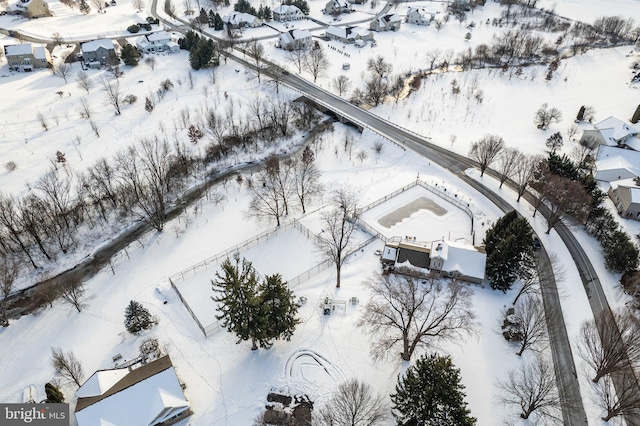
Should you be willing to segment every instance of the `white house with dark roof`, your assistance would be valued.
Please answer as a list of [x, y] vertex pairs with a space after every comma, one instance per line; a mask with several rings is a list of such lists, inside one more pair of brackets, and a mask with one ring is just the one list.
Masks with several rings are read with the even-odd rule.
[[44, 47], [34, 46], [28, 42], [23, 44], [11, 45], [4, 46], [4, 52], [9, 68], [14, 71], [23, 71], [27, 72], [48, 67], [52, 64], [52, 59], [48, 50]]
[[255, 28], [261, 26], [264, 22], [262, 20], [253, 15], [246, 13], [235, 12], [228, 15], [225, 15], [222, 19], [225, 25], [233, 29], [245, 28], [246, 27], [251, 28]]
[[75, 410], [75, 415], [78, 426], [138, 425], [170, 425], [190, 415], [190, 404], [186, 400], [169, 356], [165, 356], [132, 370], [125, 368], [96, 371], [77, 391], [78, 398]]
[[286, 50], [302, 50], [311, 47], [312, 43], [312, 37], [311, 33], [307, 30], [294, 29], [280, 34], [278, 42], [279, 47]]
[[273, 20], [283, 22], [302, 19], [306, 16], [304, 14], [296, 5], [289, 5], [283, 4], [275, 8], [274, 8], [272, 12]]
[[168, 51], [173, 52], [179, 51], [179, 47], [177, 43], [173, 42], [170, 34], [165, 31], [160, 31], [149, 34], [139, 37], [136, 41], [136, 46], [138, 50], [144, 53], [151, 53]]
[[425, 8], [419, 8], [409, 7], [407, 14], [407, 23], [419, 25], [428, 26], [435, 18], [435, 14], [426, 10]]
[[382, 31], [396, 31], [400, 29], [401, 25], [402, 19], [399, 15], [395, 14], [387, 14], [379, 17], [370, 22], [370, 30], [381, 32]]
[[603, 145], [619, 147], [627, 147], [635, 150], [640, 151], [640, 139], [638, 135], [640, 132], [640, 128], [634, 126], [612, 116], [594, 125], [594, 129], [584, 130], [579, 143], [595, 148], [599, 145]]
[[83, 43], [81, 47], [84, 63], [89, 64], [98, 63], [102, 65], [105, 65], [107, 58], [110, 54], [116, 54], [114, 42], [110, 39], [98, 39], [89, 42]]
[[355, 26], [340, 27], [336, 26], [330, 26], [326, 29], [325, 34], [329, 39], [338, 41], [342, 43], [349, 44], [355, 43], [357, 40], [368, 41], [373, 41], [374, 37], [372, 32], [363, 28]]
[[326, 14], [336, 14], [349, 13], [353, 12], [353, 6], [349, 1], [345, 0], [329, 0], [326, 4], [324, 9], [323, 9]]

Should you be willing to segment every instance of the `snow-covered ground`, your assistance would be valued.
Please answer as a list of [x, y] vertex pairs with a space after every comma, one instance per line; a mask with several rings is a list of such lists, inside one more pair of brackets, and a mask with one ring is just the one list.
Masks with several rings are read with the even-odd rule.
[[[165, 280], [170, 276], [270, 228], [247, 218], [248, 191], [232, 183], [215, 189], [226, 198], [219, 204], [203, 200], [196, 209], [167, 224], [165, 233], [147, 235], [117, 259], [115, 275], [107, 268], [86, 284], [90, 298], [81, 314], [61, 303], [14, 321], [0, 332], [0, 402], [20, 402], [23, 388], [33, 384], [40, 388], [55, 374], [48, 361], [51, 346], [72, 350], [82, 362], [87, 378], [95, 369], [112, 367], [111, 356], [133, 357], [141, 340], [153, 334], [168, 348], [195, 414], [186, 423], [193, 426], [250, 424], [263, 406], [267, 392], [273, 388], [307, 393], [321, 404], [340, 380], [358, 376], [384, 394], [391, 394], [398, 374], [406, 367], [395, 360], [373, 364], [368, 354], [368, 336], [354, 324], [369, 296], [362, 282], [380, 267], [374, 251], [383, 247], [378, 240], [352, 256], [344, 268], [342, 289], [336, 290], [332, 268], [295, 287], [295, 293], [309, 300], [299, 311], [302, 322], [290, 342], [277, 342], [271, 350], [251, 352], [247, 343], [236, 345], [236, 338], [222, 329], [206, 339]], [[9, 72], [4, 58], [0, 63], [0, 190], [22, 196], [50, 166], [57, 150], [66, 153], [68, 175], [76, 175], [102, 157], [110, 158], [139, 137], [162, 133], [170, 139], [187, 140], [183, 116], [195, 122], [208, 107], [244, 116], [254, 96], [276, 97], [273, 83], [258, 81], [232, 61], [219, 67], [213, 84], [208, 70], [190, 72], [185, 51], [174, 55], [157, 55], [158, 66], [123, 67], [125, 74], [120, 80], [125, 93], [138, 96], [138, 103], [124, 107], [122, 116], [114, 116], [98, 84], [108, 74], [100, 69], [87, 71], [96, 86], [87, 94], [70, 79], [68, 83], [46, 71], [23, 74]], [[565, 133], [582, 104], [595, 106], [597, 121], [612, 115], [626, 120], [638, 104], [637, 89], [628, 85], [633, 57], [628, 47], [592, 51], [563, 60], [552, 81], [545, 81], [546, 66], [527, 67], [520, 76], [515, 69], [456, 72], [429, 76], [410, 97], [373, 108], [372, 112], [428, 137], [435, 143], [462, 154], [485, 133], [501, 134], [509, 145], [530, 153], [543, 153], [545, 140], [553, 131]], [[317, 159], [327, 191], [348, 183], [359, 195], [363, 206], [417, 179], [443, 186], [462, 199], [470, 200], [479, 243], [484, 230], [500, 216], [500, 211], [473, 190], [431, 163], [386, 141], [380, 154], [373, 147], [381, 138], [367, 131], [361, 134], [337, 124], [333, 132], [323, 134]], [[478, 324], [477, 334], [457, 344], [444, 346], [462, 372], [470, 408], [479, 425], [491, 426], [516, 421], [511, 410], [499, 406], [496, 381], [523, 362], [500, 335], [500, 310], [514, 298], [475, 285], [474, 305]], [[405, 24], [398, 33], [376, 34], [377, 47], [360, 48], [322, 41], [332, 63], [326, 75], [318, 79], [319, 86], [332, 90], [330, 81], [339, 74], [348, 75], [354, 88], [362, 86], [368, 58], [385, 55], [397, 73], [428, 68], [424, 54], [429, 49], [461, 51], [487, 41], [500, 29], [486, 25], [486, 19], [499, 15], [499, 6], [493, 1], [467, 17], [477, 23], [468, 42], [463, 35], [470, 30], [452, 20], [441, 31]], [[128, 25], [148, 17], [150, 4], [138, 15], [128, 0], [121, 0], [105, 14], [84, 16], [56, 2], [50, 2], [54, 17], [31, 21], [0, 16], [0, 28], [17, 29], [28, 35], [47, 37], [57, 31], [67, 40], [105, 35], [124, 36]], [[532, 223], [546, 248], [560, 259], [566, 275], [560, 285], [562, 307], [578, 371], [584, 369], [574, 345], [581, 322], [592, 316], [576, 269], [556, 234], [545, 235], [546, 223], [526, 203], [516, 204], [514, 194], [485, 177], [482, 182], [500, 193]], [[292, 231], [243, 252], [262, 273], [280, 272], [287, 280], [323, 260], [307, 239]], [[468, 230], [468, 217], [433, 199], [450, 213], [438, 217], [422, 210], [382, 233], [431, 239]], [[640, 1], [629, 0], [582, 0], [540, 0], [540, 4], [570, 18], [592, 22], [596, 17], [624, 10], [627, 16], [640, 16]], [[618, 276], [606, 272], [598, 244], [578, 227], [573, 228], [596, 267], [611, 306], [624, 305]], [[131, 336], [123, 330], [123, 311], [130, 299], [140, 301], [159, 317], [159, 326], [142, 336]], [[562, 110], [564, 119], [543, 132], [533, 125], [533, 112], [545, 102]], [[215, 266], [198, 273], [202, 283], [195, 294], [201, 310], [214, 313], [208, 281], [214, 277]], [[165, 78], [176, 84], [150, 115], [144, 110], [144, 97], [153, 95]], [[58, 268], [65, 269], [110, 235], [106, 232], [85, 242], [75, 254], [58, 260]], [[324, 317], [318, 304], [327, 297], [344, 301], [356, 296], [360, 303]], [[413, 200], [396, 199], [364, 214], [372, 227], [384, 215]], [[581, 388], [590, 424], [600, 424], [588, 381], [582, 379]], [[294, 72], [284, 53], [272, 46], [273, 39], [264, 42], [269, 57]], [[91, 119], [100, 130], [99, 138], [79, 112], [81, 99], [87, 100], [93, 112]], [[300, 219], [314, 234], [322, 231], [317, 211]], [[325, 2], [312, 1], [312, 17], [329, 21], [320, 11]], [[366, 5], [340, 23], [361, 19], [372, 10]], [[246, 30], [245, 38], [276, 34], [273, 29]], [[638, 235], [640, 223], [620, 220], [631, 235]], [[346, 134], [354, 139], [353, 155], [343, 149]], [[271, 150], [286, 149], [301, 138], [299, 134]], [[471, 89], [485, 92], [482, 104], [468, 94]], [[321, 359], [325, 370], [303, 361], [307, 357]], [[443, 10], [441, 2], [419, 2], [435, 11]], [[456, 79], [462, 90], [456, 97], [451, 94], [451, 81]], [[0, 45], [17, 43], [14, 39], [0, 34]], [[3, 164], [14, 160], [19, 168], [9, 173]], [[36, 115], [41, 112], [50, 128], [45, 131]], [[295, 23], [296, 28], [316, 28], [308, 21]], [[280, 87], [281, 97], [290, 98], [297, 95]], [[563, 152], [570, 152], [575, 143], [566, 139]], [[71, 400], [74, 387], [64, 386], [66, 397]], [[355, 156], [360, 149], [368, 155], [362, 161]], [[234, 161], [252, 160], [255, 153]], [[342, 70], [343, 62], [350, 62], [350, 70]], [[190, 88], [189, 72], [195, 80]], [[191, 147], [200, 151], [204, 143]], [[467, 171], [478, 179], [478, 171]]]

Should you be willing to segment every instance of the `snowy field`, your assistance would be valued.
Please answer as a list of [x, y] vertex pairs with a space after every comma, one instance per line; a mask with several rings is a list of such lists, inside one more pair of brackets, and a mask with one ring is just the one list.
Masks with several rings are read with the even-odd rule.
[[[21, 402], [23, 388], [33, 384], [39, 389], [55, 375], [48, 362], [51, 346], [74, 352], [88, 376], [97, 369], [112, 367], [111, 357], [120, 352], [126, 360], [134, 357], [143, 338], [155, 336], [171, 355], [195, 414], [182, 424], [192, 426], [248, 426], [261, 410], [270, 389], [306, 393], [321, 405], [340, 381], [356, 376], [384, 394], [392, 393], [398, 374], [407, 367], [395, 359], [374, 364], [368, 353], [369, 337], [355, 324], [369, 296], [362, 282], [381, 266], [374, 252], [382, 243], [374, 242], [349, 258], [342, 272], [343, 287], [336, 291], [334, 272], [331, 268], [296, 287], [295, 294], [309, 300], [300, 310], [301, 323], [290, 342], [277, 342], [271, 350], [249, 351], [250, 347], [222, 329], [206, 339], [166, 281], [169, 276], [264, 231], [265, 226], [247, 218], [248, 190], [232, 182], [213, 189], [225, 198], [219, 204], [204, 200], [194, 209], [167, 224], [165, 232], [148, 234], [119, 257], [113, 273], [107, 267], [86, 284], [89, 300], [80, 314], [61, 302], [0, 328], [0, 402]], [[187, 138], [181, 114], [196, 122], [207, 108], [234, 112], [237, 118], [248, 115], [248, 105], [256, 96], [292, 98], [298, 95], [281, 87], [277, 96], [272, 82], [259, 82], [232, 60], [219, 66], [214, 84], [207, 70], [191, 72], [195, 82], [191, 89], [187, 53], [157, 56], [157, 68], [122, 66], [125, 76], [119, 80], [125, 93], [138, 96], [138, 103], [124, 107], [122, 116], [114, 116], [97, 82], [109, 74], [103, 70], [88, 70], [95, 87], [87, 94], [70, 79], [68, 83], [46, 71], [23, 74], [9, 72], [5, 59], [0, 59], [0, 189], [5, 192], [23, 196], [50, 166], [57, 150], [66, 152], [67, 162], [62, 171], [73, 178], [102, 157], [110, 158], [140, 137], [161, 133], [171, 140]], [[371, 112], [431, 138], [434, 143], [466, 156], [472, 143], [488, 132], [503, 136], [507, 144], [529, 153], [544, 153], [546, 137], [559, 130], [564, 135], [582, 104], [595, 106], [596, 122], [609, 116], [627, 119], [638, 104], [638, 89], [628, 85], [631, 63], [639, 58], [628, 46], [595, 51], [564, 59], [552, 80], [546, 82], [546, 66], [527, 67], [520, 76], [513, 71], [479, 70], [433, 75], [424, 80], [420, 89], [396, 103], [391, 99]], [[337, 124], [332, 132], [323, 134], [318, 146], [317, 160], [327, 192], [348, 183], [359, 195], [359, 205], [366, 205], [420, 177], [427, 182], [446, 185], [449, 192], [472, 201], [478, 244], [488, 226], [502, 215], [498, 209], [459, 180], [417, 155], [407, 152], [367, 131], [361, 134]], [[519, 424], [516, 413], [501, 406], [496, 381], [525, 362], [500, 335], [501, 309], [511, 303], [517, 288], [506, 295], [475, 285], [473, 300], [478, 327], [475, 336], [437, 349], [450, 355], [461, 370], [469, 407], [481, 426]], [[376, 34], [377, 46], [361, 48], [321, 41], [332, 64], [317, 84], [330, 91], [332, 78], [345, 73], [358, 88], [366, 76], [366, 60], [381, 54], [393, 63], [393, 74], [427, 68], [424, 49], [452, 49], [457, 52], [489, 41], [498, 29], [485, 23], [500, 13], [499, 5], [490, 1], [467, 18], [477, 24], [468, 42], [463, 38], [468, 29], [452, 19], [442, 30], [405, 24], [398, 33]], [[548, 251], [559, 257], [565, 277], [559, 285], [563, 312], [581, 383], [581, 390], [590, 425], [602, 425], [590, 383], [581, 374], [585, 367], [575, 352], [580, 324], [592, 316], [576, 267], [554, 230], [546, 236], [546, 222], [527, 203], [515, 203], [516, 195], [473, 169], [468, 172], [503, 196], [532, 224]], [[26, 34], [47, 38], [57, 31], [66, 39], [127, 35], [125, 27], [149, 16], [149, 7], [137, 14], [129, 0], [121, 0], [105, 14], [84, 16], [57, 2], [49, 2], [55, 16], [32, 21], [0, 16], [0, 28], [17, 29]], [[469, 231], [468, 217], [440, 200], [419, 192], [406, 199], [396, 198], [364, 214], [369, 224], [391, 235], [428, 235], [423, 222], [439, 220], [436, 238]], [[296, 232], [288, 233], [244, 252], [261, 273], [281, 273], [286, 280], [321, 261], [311, 242]], [[541, 5], [569, 18], [592, 22], [598, 16], [624, 12], [626, 16], [640, 17], [640, 0], [539, 0]], [[619, 277], [606, 271], [598, 243], [576, 226], [572, 227], [595, 266], [611, 306], [623, 306], [627, 299], [620, 290]], [[123, 310], [130, 300], [138, 300], [160, 319], [159, 326], [139, 337], [127, 334], [123, 326]], [[448, 211], [442, 217], [420, 209], [398, 224], [385, 228], [377, 220], [424, 196]], [[58, 271], [70, 267], [106, 239], [113, 230], [104, 229], [82, 242], [76, 253], [56, 260]], [[534, 111], [545, 101], [563, 111], [563, 119], [543, 132], [533, 125]], [[176, 86], [149, 115], [143, 108], [145, 96], [153, 96], [163, 79], [171, 79]], [[319, 307], [324, 297], [342, 300], [356, 297], [361, 301], [325, 317]], [[296, 133], [290, 140], [232, 160], [238, 162], [255, 160], [260, 155], [291, 148], [302, 136]], [[194, 296], [206, 311], [211, 297], [209, 282], [216, 270], [208, 268]], [[320, 210], [303, 217], [297, 212], [292, 214], [315, 233], [321, 233]], [[283, 52], [264, 39], [268, 57], [295, 72]], [[81, 98], [89, 102], [100, 136], [79, 113]], [[343, 19], [342, 24], [370, 16], [369, 5]], [[640, 223], [617, 218], [632, 236], [640, 233]], [[312, 17], [329, 21], [320, 11], [325, 2], [311, 1]], [[246, 37], [273, 35], [275, 30], [264, 28], [244, 32]], [[295, 23], [296, 28], [312, 28], [316, 37], [324, 32], [309, 21]], [[442, 11], [442, 2], [418, 2], [431, 10]], [[482, 104], [467, 94], [479, 88], [485, 93]], [[463, 90], [456, 96], [451, 95], [451, 83], [455, 78]], [[62, 390], [70, 401], [76, 388], [66, 384]], [[8, 173], [3, 164], [15, 160], [19, 169]], [[566, 138], [562, 152], [569, 153], [576, 143]], [[0, 45], [15, 44], [16, 40], [0, 34]], [[45, 130], [35, 114], [42, 112], [50, 129]], [[353, 138], [352, 151], [343, 149], [345, 137]], [[384, 142], [382, 153], [375, 152], [375, 142]], [[363, 160], [355, 159], [359, 150], [367, 154]], [[319, 200], [312, 209], [320, 209], [325, 202]], [[190, 146], [199, 153], [205, 144]], [[341, 70], [344, 62], [351, 63], [348, 71]], [[403, 3], [396, 13], [407, 12]], [[304, 70], [300, 76], [313, 80]]]

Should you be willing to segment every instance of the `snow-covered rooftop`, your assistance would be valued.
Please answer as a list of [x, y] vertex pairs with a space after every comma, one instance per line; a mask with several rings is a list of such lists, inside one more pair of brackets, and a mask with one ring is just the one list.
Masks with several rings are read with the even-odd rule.
[[22, 55], [31, 54], [32, 52], [32, 45], [28, 43], [24, 43], [26, 44], [9, 45], [5, 46], [5, 55]]
[[609, 182], [612, 181], [629, 178], [636, 176], [640, 176], [640, 152], [626, 149], [601, 145], [598, 150], [596, 158], [594, 179]]
[[294, 14], [298, 12], [302, 13], [300, 9], [293, 5], [289, 5], [283, 4], [282, 5], [275, 7], [272, 12], [275, 13], [280, 14], [284, 14], [289, 13]]
[[631, 135], [637, 135], [640, 131], [639, 129], [612, 116], [611, 116], [606, 119], [598, 123], [594, 126], [602, 135], [607, 143], [620, 140]]
[[[160, 424], [175, 415], [189, 409], [190, 405], [185, 399], [180, 385], [169, 357], [165, 356], [131, 371], [127, 369], [111, 370], [113, 374], [107, 375], [108, 370], [97, 372], [78, 391], [78, 401], [75, 414], [79, 426], [132, 425], [138, 425], [142, 426]], [[87, 397], [81, 395], [101, 391], [98, 395]]]
[[154, 33], [148, 34], [144, 36], [149, 42], [165, 41], [170, 41], [171, 39], [171, 35], [165, 31], [159, 31]]
[[486, 258], [486, 253], [480, 251], [477, 247], [467, 244], [449, 241], [433, 241], [431, 249], [431, 258], [438, 257], [444, 260], [442, 271], [452, 272], [456, 271], [463, 275], [483, 279], [485, 274]]
[[109, 50], [115, 48], [112, 39], [99, 39], [88, 42], [82, 44], [82, 52], [93, 52], [102, 47]]

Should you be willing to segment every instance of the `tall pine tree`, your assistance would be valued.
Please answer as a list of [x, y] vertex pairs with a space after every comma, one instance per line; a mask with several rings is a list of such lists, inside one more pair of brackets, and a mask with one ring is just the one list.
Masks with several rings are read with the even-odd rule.
[[[283, 339], [289, 341], [299, 321], [296, 317], [299, 305], [294, 300], [294, 294], [283, 281], [280, 274], [266, 276], [260, 287], [260, 292], [259, 296], [262, 310], [262, 315], [265, 320], [266, 332], [267, 339]], [[268, 344], [267, 349], [272, 344]]]
[[148, 310], [142, 306], [143, 305], [136, 301], [131, 301], [125, 310], [125, 319], [124, 323], [126, 328], [130, 333], [135, 334], [141, 331], [153, 327], [153, 320]]
[[430, 425], [447, 426], [472, 426], [476, 424], [476, 419], [472, 417], [465, 401], [464, 387], [460, 382], [459, 370], [453, 364], [449, 356], [444, 357], [434, 354], [419, 358], [415, 365], [409, 368], [404, 376], [399, 378], [396, 387], [396, 393], [390, 396], [393, 403], [394, 415], [397, 419], [399, 424], [422, 426]]
[[211, 298], [217, 303], [220, 314], [215, 317], [221, 322], [222, 327], [236, 334], [238, 342], [252, 340], [252, 350], [256, 350], [260, 347], [268, 350], [272, 345], [274, 339], [290, 339], [299, 321], [295, 317], [298, 307], [295, 303], [293, 294], [282, 281], [280, 275], [267, 276], [263, 282], [259, 283], [255, 269], [250, 262], [243, 258], [241, 262], [238, 255], [233, 262], [227, 258], [222, 265], [222, 271], [216, 273], [216, 279], [211, 281], [215, 295]]
[[126, 44], [122, 50], [121, 57], [125, 65], [132, 66], [137, 66], [140, 54], [137, 49], [130, 44]]
[[487, 231], [484, 241], [487, 256], [486, 269], [486, 274], [492, 288], [505, 292], [510, 289], [514, 281], [519, 277], [523, 278], [530, 274], [533, 266], [533, 232], [526, 219], [518, 216], [516, 212], [512, 211], [501, 218]]

